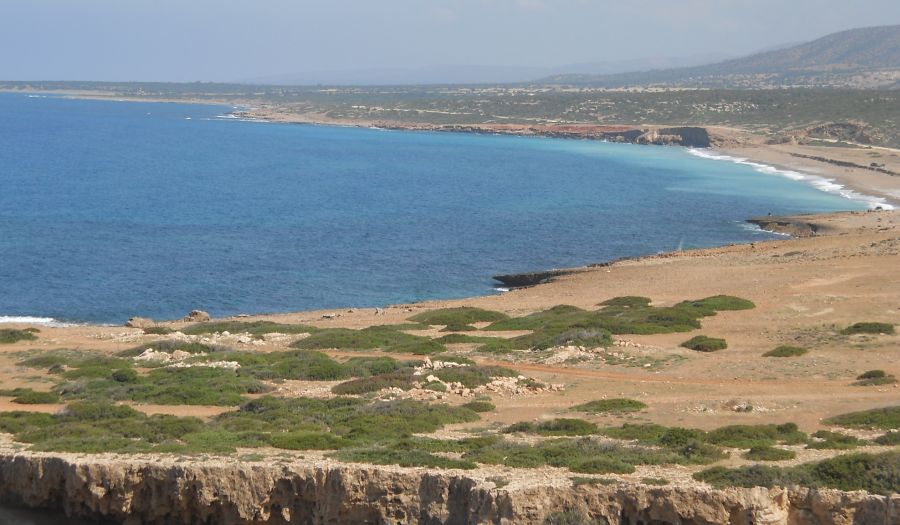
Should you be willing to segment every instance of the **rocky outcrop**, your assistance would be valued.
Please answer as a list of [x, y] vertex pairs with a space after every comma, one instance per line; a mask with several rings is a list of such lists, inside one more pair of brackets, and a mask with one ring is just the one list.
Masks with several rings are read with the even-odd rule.
[[156, 326], [156, 322], [152, 319], [139, 317], [133, 317], [127, 320], [125, 324], [126, 327], [139, 328], [143, 329], [146, 328], [151, 328]]
[[715, 490], [700, 486], [651, 487], [640, 485], [556, 485], [541, 482], [508, 491], [464, 472], [346, 465], [319, 466], [254, 464], [220, 461], [181, 463], [170, 460], [75, 459], [53, 456], [0, 455], [0, 493], [7, 503], [62, 510], [69, 516], [145, 525], [194, 524], [253, 525], [373, 523], [380, 524], [540, 524], [549, 513], [570, 511], [588, 516], [600, 523], [703, 525], [721, 524], [742, 525], [897, 525], [900, 521], [900, 498], [831, 490], [762, 488]]
[[510, 288], [518, 288], [527, 287], [549, 282], [558, 277], [576, 272], [578, 270], [568, 269], [556, 269], [544, 271], [510, 274], [496, 275], [491, 278]]
[[210, 321], [211, 317], [207, 312], [200, 310], [192, 310], [183, 319], [183, 321], [188, 322], [206, 322]]
[[709, 134], [705, 127], [671, 127], [669, 128], [655, 128], [648, 130], [634, 141], [639, 144], [670, 145], [676, 145], [689, 147], [704, 148], [710, 147], [711, 143]]
[[808, 217], [782, 217], [771, 216], [748, 219], [746, 222], [757, 225], [761, 230], [790, 235], [794, 237], [811, 237], [829, 232], [828, 226], [810, 221]]

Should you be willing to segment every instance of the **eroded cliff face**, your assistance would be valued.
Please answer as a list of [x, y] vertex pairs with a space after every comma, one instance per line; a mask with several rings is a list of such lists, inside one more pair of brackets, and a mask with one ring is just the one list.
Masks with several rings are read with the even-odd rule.
[[15, 454], [0, 456], [0, 493], [5, 501], [32, 507], [60, 509], [70, 516], [109, 520], [116, 523], [156, 525], [183, 524], [406, 524], [540, 524], [551, 511], [578, 510], [601, 523], [637, 525], [677, 524], [684, 525], [732, 524], [737, 525], [896, 525], [900, 524], [900, 496], [885, 497], [856, 492], [801, 489], [736, 489], [720, 490], [684, 486], [664, 487], [537, 484], [514, 490], [498, 489], [475, 474], [354, 465], [322, 467], [297, 465], [283, 466], [208, 461], [179, 464], [174, 460], [132, 460], [65, 457]]

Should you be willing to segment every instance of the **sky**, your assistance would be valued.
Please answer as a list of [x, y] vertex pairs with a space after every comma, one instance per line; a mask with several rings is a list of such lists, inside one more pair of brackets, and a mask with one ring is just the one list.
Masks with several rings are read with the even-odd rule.
[[317, 0], [0, 0], [0, 80], [214, 81], [241, 81], [304, 72], [470, 65], [547, 67], [590, 62], [617, 61], [657, 57], [737, 56], [780, 44], [804, 41], [848, 28], [900, 23], [900, 0]]

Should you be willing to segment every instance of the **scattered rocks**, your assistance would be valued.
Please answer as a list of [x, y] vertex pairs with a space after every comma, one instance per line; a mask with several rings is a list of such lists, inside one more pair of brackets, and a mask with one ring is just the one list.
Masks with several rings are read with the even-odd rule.
[[152, 348], [148, 348], [139, 355], [133, 358], [134, 361], [142, 362], [165, 363], [172, 363], [182, 361], [194, 355], [206, 355], [204, 354], [194, 354], [181, 350], [175, 350], [174, 352], [170, 353], [162, 351], [157, 351]]
[[235, 361], [214, 361], [190, 363], [187, 363], [180, 361], [166, 367], [169, 368], [192, 368], [196, 367], [209, 368], [215, 368], [237, 370], [240, 368], [240, 364]]

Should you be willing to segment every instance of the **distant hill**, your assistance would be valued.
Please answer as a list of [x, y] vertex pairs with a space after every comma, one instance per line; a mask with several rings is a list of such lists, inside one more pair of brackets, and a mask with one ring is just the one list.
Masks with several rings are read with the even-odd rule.
[[303, 72], [245, 79], [240, 79], [237, 83], [260, 85], [284, 85], [291, 86], [336, 85], [370, 86], [381, 85], [426, 85], [526, 83], [538, 77], [556, 75], [560, 73], [594, 75], [606, 75], [654, 69], [695, 66], [729, 58], [721, 54], [710, 53], [701, 55], [682, 57], [654, 57], [587, 63], [571, 64], [549, 67], [473, 65], [439, 65], [403, 68], [374, 68]]
[[549, 76], [535, 82], [542, 84], [566, 84], [605, 87], [649, 86], [724, 88], [761, 88], [791, 86], [818, 87], [877, 88], [900, 89], [900, 25], [854, 29], [828, 35], [814, 41], [702, 66], [608, 75], [569, 74]]

